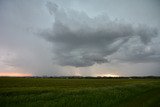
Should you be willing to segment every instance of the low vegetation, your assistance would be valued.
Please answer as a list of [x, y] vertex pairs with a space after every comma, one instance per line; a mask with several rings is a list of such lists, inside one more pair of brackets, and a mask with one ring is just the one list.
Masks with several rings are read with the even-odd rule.
[[4, 78], [0, 78], [0, 106], [3, 107], [59, 107], [160, 107], [160, 79], [153, 78], [137, 79], [139, 78], [134, 79], [122, 78], [121, 79], [115, 78], [117, 79], [111, 78], [110, 79], [104, 78], [98, 78], [100, 79], [94, 78], [58, 78], [10, 78], [6, 77]]

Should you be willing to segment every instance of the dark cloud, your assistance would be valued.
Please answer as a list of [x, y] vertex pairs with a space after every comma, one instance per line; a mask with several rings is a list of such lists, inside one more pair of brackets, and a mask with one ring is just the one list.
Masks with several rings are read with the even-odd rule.
[[[156, 29], [160, 30], [160, 16], [159, 12], [160, 8], [159, 4], [159, 0], [136, 0], [132, 1], [124, 0], [69, 0], [54, 0], [55, 3], [46, 1], [54, 1], [52, 0], [28, 0], [30, 1], [22, 0], [0, 0], [0, 68], [0, 72], [18, 72], [36, 75], [46, 75], [50, 76], [57, 75], [61, 76], [64, 75], [71, 75], [94, 76], [112, 74], [124, 76], [131, 76], [138, 75], [142, 76], [147, 75], [160, 75], [160, 34]], [[41, 37], [35, 33], [40, 32]]]
[[[107, 15], [100, 15], [96, 17], [92, 18], [91, 18], [84, 12], [79, 11], [75, 11], [71, 9], [64, 9], [59, 7], [54, 3], [49, 2], [46, 6], [49, 10], [50, 14], [54, 15], [54, 19], [53, 28], [49, 30], [44, 30], [41, 34], [43, 37], [53, 45], [53, 53], [54, 57], [53, 59], [54, 63], [56, 63], [64, 66], [68, 65], [70, 66], [81, 67], [90, 66], [96, 63], [100, 64], [110, 62], [108, 61], [112, 60], [107, 57], [110, 56], [115, 53], [126, 44], [131, 40], [134, 38], [139, 38], [136, 40], [140, 40], [139, 44], [142, 45], [146, 45], [150, 42], [152, 38], [157, 36], [158, 34], [157, 30], [143, 25], [139, 25], [137, 26], [118, 21], [117, 20], [113, 21], [109, 19]], [[149, 57], [145, 54], [138, 54], [138, 57], [136, 54], [136, 59], [142, 58]], [[141, 47], [139, 48], [138, 46], [138, 52], [142, 51]]]
[[126, 62], [143, 63], [159, 63], [160, 61], [160, 48], [159, 46], [160, 42], [159, 40], [160, 36], [156, 37], [152, 40], [153, 41], [146, 44], [142, 44], [138, 37], [131, 38], [128, 42], [121, 47], [118, 51], [111, 56], [113, 59], [117, 59], [121, 61], [121, 62], [125, 61]]

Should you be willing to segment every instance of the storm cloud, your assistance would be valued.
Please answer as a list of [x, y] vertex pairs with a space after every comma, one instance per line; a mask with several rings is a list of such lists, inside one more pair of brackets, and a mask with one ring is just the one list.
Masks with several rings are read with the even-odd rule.
[[130, 1], [126, 0], [0, 0], [0, 75], [13, 73], [24, 74], [30, 74], [34, 76], [41, 76], [45, 75], [52, 76], [108, 76], [112, 75], [125, 76], [135, 76], [160, 75], [160, 16], [159, 12], [160, 8], [160, 0], [134, 0]]
[[[49, 1], [46, 5], [51, 15], [53, 15], [54, 19], [53, 28], [45, 30], [41, 32], [41, 36], [51, 43], [52, 43], [53, 49], [53, 62], [60, 65], [65, 66], [71, 66], [80, 67], [91, 66], [97, 63], [97, 64], [106, 63], [110, 62], [112, 60], [110, 56], [111, 56], [117, 52], [117, 51], [121, 51], [124, 47], [132, 45], [131, 41], [133, 41], [136, 37], [136, 39], [139, 44], [145, 46], [143, 47], [138, 47], [135, 52], [131, 52], [135, 50], [135, 49], [128, 50], [127, 48], [122, 50], [124, 51], [129, 51], [131, 55], [137, 54], [136, 55], [137, 60], [133, 58], [133, 62], [135, 60], [139, 62], [139, 56], [142, 60], [144, 59], [148, 59], [148, 57], [152, 57], [153, 53], [149, 53], [144, 50], [143, 48], [151, 42], [152, 38], [153, 38], [157, 37], [158, 33], [158, 29], [154, 28], [144, 25], [138, 24], [140, 25], [132, 25], [132, 24], [117, 20], [110, 20], [108, 16], [106, 14], [102, 14], [92, 18], [88, 16], [85, 12], [81, 11], [77, 11], [72, 9], [65, 9], [60, 7], [56, 4]], [[130, 56], [129, 58], [123, 59], [127, 60], [132, 59]], [[134, 44], [136, 44], [136, 40], [135, 42]], [[118, 58], [121, 59], [123, 58]]]

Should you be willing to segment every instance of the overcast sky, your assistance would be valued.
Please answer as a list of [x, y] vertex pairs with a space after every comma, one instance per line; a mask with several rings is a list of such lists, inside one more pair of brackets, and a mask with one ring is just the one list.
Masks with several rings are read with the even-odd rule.
[[0, 75], [27, 75], [40, 76], [44, 75], [53, 76], [69, 76], [73, 75], [80, 76], [133, 76], [141, 76], [156, 75], [160, 76], [160, 10], [160, 0], [0, 0]]

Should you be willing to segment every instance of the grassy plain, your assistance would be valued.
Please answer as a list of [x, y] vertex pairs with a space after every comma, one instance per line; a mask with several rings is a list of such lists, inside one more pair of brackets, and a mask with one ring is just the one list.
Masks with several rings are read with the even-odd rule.
[[71, 79], [49, 78], [0, 78], [0, 107], [160, 107], [160, 79]]

